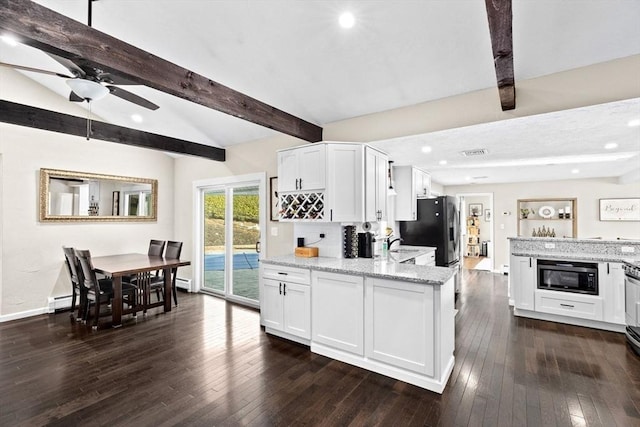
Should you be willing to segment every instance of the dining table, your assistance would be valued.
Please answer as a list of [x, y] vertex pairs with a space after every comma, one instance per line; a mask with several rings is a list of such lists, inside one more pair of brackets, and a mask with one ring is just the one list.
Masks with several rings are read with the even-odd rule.
[[[171, 312], [171, 306], [172, 285], [171, 274], [171, 270], [178, 267], [191, 265], [189, 261], [178, 259], [165, 258], [160, 256], [150, 256], [146, 254], [132, 253], [122, 254], [94, 257], [92, 258], [93, 266], [96, 272], [112, 278], [113, 285], [112, 314], [112, 326], [115, 328], [122, 326], [123, 303], [122, 298], [122, 277], [139, 276], [156, 271], [162, 270], [164, 275], [164, 312]], [[140, 307], [129, 308], [128, 312], [136, 312]]]

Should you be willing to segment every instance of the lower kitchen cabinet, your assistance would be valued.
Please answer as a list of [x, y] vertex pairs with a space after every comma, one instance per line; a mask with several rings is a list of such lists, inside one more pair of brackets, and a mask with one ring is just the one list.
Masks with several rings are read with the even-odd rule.
[[625, 287], [624, 272], [622, 263], [610, 262], [600, 262], [598, 268], [599, 291], [604, 300], [604, 321], [622, 325], [626, 325], [625, 316]]
[[514, 300], [514, 305], [516, 309], [534, 310], [537, 274], [536, 269], [536, 258], [530, 257], [516, 256], [512, 255], [510, 258], [510, 267], [509, 282], [511, 294]]
[[435, 368], [436, 347], [434, 338], [435, 326], [434, 287], [411, 283], [375, 278], [377, 279], [367, 279], [365, 305], [366, 357], [394, 366], [430, 376], [434, 376]]
[[537, 290], [535, 293], [535, 308], [537, 312], [566, 316], [599, 321], [603, 321], [603, 301], [601, 297], [559, 291]]
[[320, 271], [313, 271], [311, 279], [313, 292], [312, 299], [312, 321], [313, 327], [312, 338], [313, 342], [361, 356], [364, 354], [364, 280], [362, 276], [356, 276]]
[[261, 279], [261, 322], [267, 332], [303, 343], [308, 344], [311, 337], [311, 291], [309, 283], [310, 270], [281, 267], [276, 268], [270, 266], [262, 268]]

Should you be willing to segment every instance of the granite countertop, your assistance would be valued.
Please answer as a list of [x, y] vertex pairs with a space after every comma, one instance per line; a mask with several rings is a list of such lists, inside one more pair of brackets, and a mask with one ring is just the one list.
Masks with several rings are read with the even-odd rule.
[[409, 264], [402, 264], [401, 262], [433, 251], [436, 248], [402, 246], [398, 248], [409, 250], [416, 248], [411, 252], [389, 252], [388, 257], [368, 258], [350, 258], [352, 259], [321, 257], [310, 258], [296, 257], [292, 255], [288, 255], [268, 258], [260, 261], [266, 264], [280, 265], [346, 274], [380, 278], [432, 285], [441, 285], [451, 278], [456, 271], [456, 268], [424, 266]]
[[617, 262], [640, 262], [640, 256], [621, 255], [604, 253], [568, 252], [559, 252], [539, 251], [531, 249], [523, 249], [521, 250], [513, 251], [511, 255], [539, 258], [544, 258], [568, 260], [583, 261]]
[[634, 239], [615, 239], [583, 238], [561, 237], [530, 237], [522, 236], [518, 237], [512, 236], [506, 238], [509, 240], [531, 241], [536, 242], [542, 241], [557, 242], [574, 242], [578, 243], [582, 242], [601, 243], [607, 244], [605, 243], [625, 244], [625, 242], [633, 244], [637, 244], [640, 243], [640, 240]]

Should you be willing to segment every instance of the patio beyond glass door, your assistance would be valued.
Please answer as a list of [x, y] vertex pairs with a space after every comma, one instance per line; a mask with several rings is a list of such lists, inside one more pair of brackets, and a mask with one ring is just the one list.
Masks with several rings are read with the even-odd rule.
[[203, 283], [204, 289], [236, 300], [257, 303], [259, 298], [258, 258], [260, 231], [260, 220], [259, 185], [250, 185], [236, 186], [230, 185], [204, 191], [204, 279]]

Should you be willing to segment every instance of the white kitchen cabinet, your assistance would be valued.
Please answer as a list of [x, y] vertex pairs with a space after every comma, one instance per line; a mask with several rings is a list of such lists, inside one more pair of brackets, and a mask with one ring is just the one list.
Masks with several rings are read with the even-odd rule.
[[394, 166], [393, 171], [396, 194], [395, 201], [396, 220], [407, 221], [416, 220], [417, 216], [417, 200], [420, 198], [426, 198], [430, 196], [430, 174], [412, 166]]
[[435, 250], [428, 253], [419, 255], [414, 258], [415, 265], [431, 266], [435, 266]]
[[364, 146], [360, 144], [328, 144], [327, 148], [328, 170], [327, 176], [326, 207], [329, 211], [326, 213], [328, 221], [339, 222], [363, 222], [364, 196], [363, 190], [364, 182]]
[[356, 276], [320, 271], [313, 271], [311, 276], [312, 286], [312, 322], [313, 326], [312, 337], [312, 342], [324, 345], [356, 355], [364, 356], [364, 280], [362, 276]]
[[311, 304], [310, 271], [305, 269], [267, 265], [261, 267], [260, 279], [262, 288], [260, 305], [261, 315], [261, 323], [269, 333], [307, 344], [311, 336]]
[[388, 166], [388, 156], [385, 154], [371, 147], [367, 146], [365, 149], [365, 221], [372, 222], [376, 222], [387, 219], [387, 194], [388, 184], [387, 182], [388, 174], [387, 170]]
[[535, 308], [537, 312], [599, 321], [603, 321], [603, 299], [600, 297], [560, 291], [540, 290], [535, 290]]
[[509, 282], [511, 293], [514, 298], [514, 305], [516, 309], [534, 310], [535, 306], [535, 297], [537, 273], [536, 268], [536, 258], [530, 257], [517, 256], [511, 255], [510, 262]]
[[314, 144], [285, 150], [278, 151], [278, 192], [309, 191], [323, 190], [326, 185], [326, 144]]
[[413, 168], [414, 180], [414, 189], [417, 199], [424, 198], [429, 198], [431, 191], [431, 176], [426, 172], [416, 168]]
[[598, 266], [598, 272], [599, 294], [603, 297], [604, 303], [604, 321], [624, 325], [625, 323], [625, 294], [624, 271], [622, 267], [622, 263], [608, 262], [600, 262]]
[[434, 349], [439, 348], [435, 343], [435, 325], [437, 313], [434, 306], [434, 286], [376, 278], [367, 280], [366, 289], [366, 357], [394, 366], [430, 376], [434, 376], [436, 353]]

